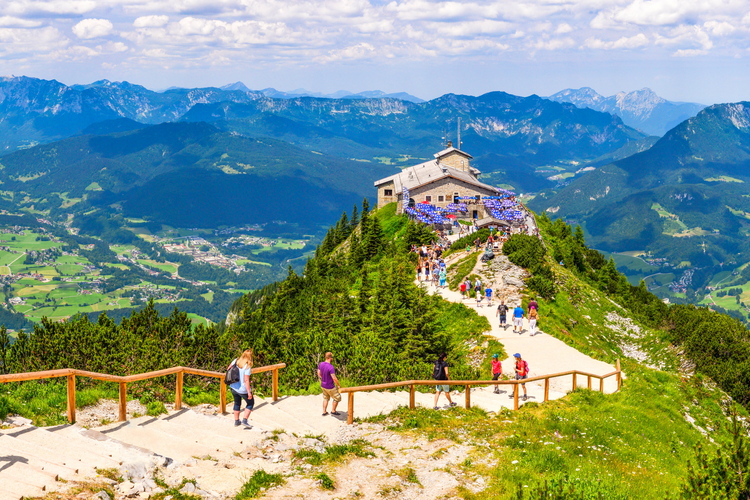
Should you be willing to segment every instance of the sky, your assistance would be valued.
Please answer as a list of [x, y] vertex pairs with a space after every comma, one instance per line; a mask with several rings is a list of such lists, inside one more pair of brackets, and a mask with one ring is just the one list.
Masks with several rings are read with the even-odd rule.
[[239, 81], [256, 90], [272, 87], [286, 91], [302, 88], [318, 92], [381, 90], [387, 92], [407, 92], [427, 100], [448, 93], [477, 95], [497, 90], [519, 95], [549, 95], [566, 88], [591, 87], [604, 96], [648, 87], [666, 99], [706, 104], [750, 100], [750, 2], [746, 0], [520, 0], [480, 1], [380, 0], [3, 0], [0, 4], [0, 74], [54, 79], [66, 84], [85, 84], [98, 80], [127, 81], [151, 88], [219, 86]]

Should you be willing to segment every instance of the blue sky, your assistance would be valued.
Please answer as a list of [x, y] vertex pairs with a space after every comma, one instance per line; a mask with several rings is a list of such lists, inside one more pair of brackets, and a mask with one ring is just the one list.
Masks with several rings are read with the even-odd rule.
[[316, 1], [309, 0], [4, 0], [0, 6], [0, 74], [56, 79], [66, 84], [87, 83], [100, 79], [125, 80], [152, 88], [214, 86], [240, 81], [253, 89], [272, 87], [282, 90], [302, 88], [320, 92], [378, 90], [389, 92], [404, 91], [428, 99], [450, 92], [476, 95], [496, 89], [519, 95], [548, 95], [562, 89], [589, 86], [604, 95], [648, 87], [667, 99], [705, 103], [750, 100], [750, 7], [747, 0], [505, 0], [501, 1], [359, 0]]

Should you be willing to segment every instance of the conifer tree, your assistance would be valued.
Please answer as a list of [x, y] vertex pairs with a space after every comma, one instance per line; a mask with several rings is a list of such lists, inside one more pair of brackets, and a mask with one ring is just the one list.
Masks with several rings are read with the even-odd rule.
[[350, 219], [350, 225], [351, 231], [354, 231], [357, 227], [358, 226], [360, 221], [359, 216], [359, 212], [356, 203], [353, 207]]

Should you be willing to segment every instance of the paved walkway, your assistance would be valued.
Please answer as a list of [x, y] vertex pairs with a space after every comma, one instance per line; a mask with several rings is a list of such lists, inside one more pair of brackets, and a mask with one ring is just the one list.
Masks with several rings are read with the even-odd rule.
[[[439, 289], [424, 282], [421, 284], [431, 293], [437, 293], [447, 300], [463, 304], [476, 310], [478, 314], [487, 317], [492, 328], [487, 334], [497, 339], [504, 345], [508, 358], [503, 361], [503, 374], [514, 374], [514, 353], [520, 353], [529, 365], [531, 377], [576, 370], [599, 375], [603, 375], [615, 371], [615, 366], [592, 358], [584, 354], [542, 330], [538, 330], [535, 336], [530, 336], [527, 318], [523, 320], [524, 328], [522, 334], [514, 333], [512, 325], [512, 309], [517, 305], [509, 302], [508, 326], [504, 329], [499, 326], [499, 320], [496, 315], [496, 309], [499, 301], [495, 300], [490, 307], [484, 298], [477, 308], [475, 298], [462, 300], [460, 292], [447, 289]], [[557, 391], [566, 392], [572, 390], [572, 376], [551, 379], [551, 388]], [[616, 378], [612, 376], [605, 380], [604, 389], [605, 393], [616, 392]], [[542, 300], [539, 307], [540, 325], [544, 326], [545, 305]], [[580, 387], [588, 387], [588, 378], [579, 376], [576, 383]], [[592, 379], [592, 389], [599, 390], [599, 379]]]

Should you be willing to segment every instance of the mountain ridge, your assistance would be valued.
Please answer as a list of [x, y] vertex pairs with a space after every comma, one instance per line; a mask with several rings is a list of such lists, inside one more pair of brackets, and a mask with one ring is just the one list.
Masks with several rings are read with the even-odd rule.
[[608, 97], [602, 96], [590, 87], [583, 87], [578, 89], [565, 89], [548, 97], [548, 99], [560, 102], [569, 102], [579, 107], [586, 107], [620, 116], [627, 125], [653, 135], [662, 136], [669, 130], [683, 121], [693, 116], [706, 106], [702, 104], [669, 101], [659, 96], [648, 88], [627, 92], [622, 91]]

